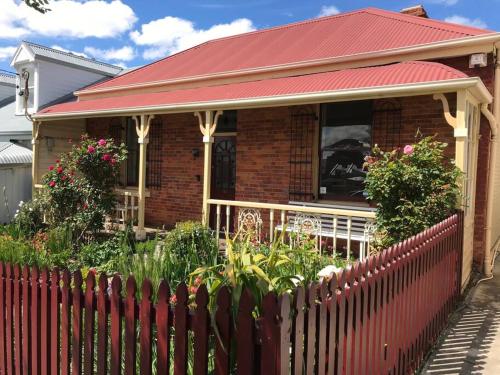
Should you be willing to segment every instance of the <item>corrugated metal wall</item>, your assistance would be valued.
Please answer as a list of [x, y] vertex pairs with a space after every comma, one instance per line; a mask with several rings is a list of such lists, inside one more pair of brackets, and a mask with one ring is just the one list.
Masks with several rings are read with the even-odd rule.
[[18, 208], [20, 201], [26, 201], [30, 200], [32, 195], [31, 172], [31, 165], [16, 165], [12, 166], [4, 166], [0, 167], [0, 224], [9, 223]]

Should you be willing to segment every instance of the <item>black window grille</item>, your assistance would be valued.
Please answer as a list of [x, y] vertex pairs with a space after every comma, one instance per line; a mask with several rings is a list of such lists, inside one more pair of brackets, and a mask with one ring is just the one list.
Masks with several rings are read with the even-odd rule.
[[113, 139], [116, 145], [118, 145], [123, 142], [123, 137], [122, 133], [123, 129], [122, 119], [120, 118], [112, 118], [109, 125], [108, 133], [108, 137]]
[[391, 150], [401, 146], [401, 137], [402, 115], [401, 105], [399, 101], [390, 99], [392, 100], [379, 100], [375, 102], [373, 114], [373, 121], [374, 131], [377, 134], [376, 141], [382, 150]]
[[161, 188], [162, 174], [162, 161], [163, 157], [162, 153], [163, 135], [163, 123], [161, 117], [156, 117], [150, 122], [149, 139], [149, 143], [147, 147], [146, 166], [146, 185], [148, 188], [157, 189]]
[[313, 183], [314, 142], [317, 142], [315, 129], [317, 120], [316, 112], [314, 107], [301, 107], [295, 110], [292, 110], [291, 115], [290, 155], [290, 165], [289, 198], [290, 201], [310, 201], [314, 200]]

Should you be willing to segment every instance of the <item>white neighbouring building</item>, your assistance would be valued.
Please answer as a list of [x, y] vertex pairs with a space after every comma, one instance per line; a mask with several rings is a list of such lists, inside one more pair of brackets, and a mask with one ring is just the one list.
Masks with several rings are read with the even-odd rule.
[[[0, 224], [10, 221], [21, 201], [30, 200], [32, 191], [32, 154], [33, 124], [28, 116], [48, 106], [62, 102], [74, 100], [73, 92], [95, 83], [104, 81], [125, 71], [120, 67], [26, 41], [23, 41], [13, 55], [11, 66], [16, 73], [0, 73]], [[49, 136], [39, 135], [37, 142], [43, 142], [45, 151], [40, 156], [49, 160], [55, 160], [60, 153], [68, 151], [68, 136], [63, 133], [63, 129], [55, 129]]]

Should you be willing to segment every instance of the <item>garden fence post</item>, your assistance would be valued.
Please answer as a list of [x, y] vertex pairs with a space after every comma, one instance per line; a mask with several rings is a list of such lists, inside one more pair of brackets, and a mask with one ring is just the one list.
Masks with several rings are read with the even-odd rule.
[[263, 299], [262, 305], [263, 311], [260, 328], [262, 344], [261, 349], [261, 374], [272, 375], [276, 375], [281, 374], [279, 359], [279, 347], [280, 341], [279, 332], [280, 334], [278, 319], [279, 313], [278, 301], [275, 292], [269, 292]]
[[185, 375], [187, 370], [188, 356], [188, 315], [189, 311], [187, 306], [188, 302], [188, 291], [185, 283], [180, 283], [176, 290], [176, 297], [175, 314], [174, 312], [175, 320], [174, 354], [174, 375]]
[[255, 307], [255, 302], [252, 295], [248, 289], [244, 289], [239, 301], [235, 339], [237, 347], [236, 350], [236, 358], [238, 375], [253, 375], [259, 364], [255, 363], [255, 355], [256, 339], [254, 333], [255, 325], [255, 321], [252, 314]]
[[139, 322], [140, 324], [140, 370], [142, 375], [152, 375], [152, 304], [151, 300], [152, 294], [152, 285], [149, 279], [145, 279], [142, 284], [142, 296], [140, 304]]
[[72, 374], [81, 374], [82, 368], [82, 315], [83, 311], [82, 306], [82, 301], [83, 297], [82, 292], [82, 285], [83, 281], [81, 272], [78, 270], [73, 275], [74, 287], [72, 293], [72, 303], [73, 307], [72, 316]]
[[84, 374], [89, 375], [93, 374], [94, 349], [95, 315], [95, 277], [93, 273], [89, 272], [86, 279], [86, 287], [84, 301], [85, 318], [84, 327]]
[[23, 357], [22, 361], [23, 371], [27, 374], [31, 374], [31, 342], [33, 338], [31, 336], [31, 324], [32, 324], [30, 316], [31, 297], [30, 294], [30, 270], [28, 266], [24, 266], [22, 273], [22, 321], [23, 319], [22, 328], [22, 346], [23, 344], [22, 353]]
[[108, 318], [107, 292], [108, 286], [107, 275], [102, 272], [97, 283], [99, 288], [97, 296], [97, 324], [98, 328], [97, 333], [97, 375], [103, 375], [107, 374], [107, 370], [108, 360], [107, 356], [108, 336], [108, 326], [107, 322]]
[[293, 317], [294, 315], [292, 326], [292, 354], [291, 373], [295, 375], [299, 375], [303, 373], [304, 369], [304, 318], [305, 296], [305, 290], [302, 285], [295, 290], [293, 302]]
[[60, 333], [59, 335], [60, 321], [59, 296], [59, 285], [60, 277], [58, 268], [57, 267], [51, 272], [50, 295], [50, 342], [51, 340], [50, 356], [51, 374], [59, 374], [60, 360], [59, 352], [60, 346]]
[[[230, 351], [232, 332], [232, 320], [230, 308], [231, 308], [231, 295], [229, 289], [224, 286], [218, 291], [217, 298], [217, 309], [215, 315], [215, 322], [217, 329], [215, 336], [215, 375], [227, 375], [231, 373], [230, 362]], [[244, 339], [248, 340], [248, 337]]]
[[110, 370], [111, 375], [118, 375], [121, 373], [122, 333], [122, 311], [123, 313], [121, 295], [122, 285], [122, 281], [119, 275], [115, 275], [112, 280], [111, 285], [110, 311], [111, 339], [111, 347]]
[[170, 340], [171, 336], [170, 331], [170, 320], [171, 320], [169, 303], [170, 297], [170, 289], [168, 283], [164, 280], [162, 280], [159, 285], [158, 300], [156, 307], [157, 344], [157, 374], [167, 374], [170, 370]]
[[135, 296], [137, 287], [136, 286], [135, 278], [133, 276], [129, 276], [126, 283], [126, 290], [127, 294], [125, 302], [125, 363], [124, 365], [125, 375], [136, 375], [136, 325], [137, 313]]
[[14, 267], [14, 286], [13, 290], [14, 294], [14, 318], [13, 322], [14, 326], [14, 334], [15, 356], [15, 371], [16, 375], [20, 375], [23, 371], [22, 366], [22, 322], [21, 311], [22, 307], [21, 302], [21, 271], [20, 267], [17, 263]]
[[71, 279], [71, 275], [69, 271], [65, 270], [62, 277], [61, 300], [61, 375], [70, 375], [70, 339], [71, 335], [70, 326], [70, 314], [71, 302], [70, 297]]

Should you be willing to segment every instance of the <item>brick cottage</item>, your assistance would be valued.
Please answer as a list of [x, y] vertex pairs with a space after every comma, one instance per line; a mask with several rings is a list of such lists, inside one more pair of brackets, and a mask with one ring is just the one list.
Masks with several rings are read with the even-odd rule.
[[[500, 44], [500, 33], [428, 19], [422, 8], [416, 7], [398, 13], [371, 8], [296, 23], [210, 41], [114, 78], [75, 91], [76, 100], [50, 106], [35, 113], [33, 180], [36, 188], [49, 163], [71, 146], [64, 140], [86, 133], [94, 137], [112, 137], [127, 144], [129, 157], [122, 171], [119, 191], [129, 203], [137, 218], [136, 234], [143, 238], [147, 227], [170, 227], [183, 220], [200, 220], [218, 230], [231, 229], [254, 220], [263, 236], [272, 236], [274, 229], [285, 230], [285, 223], [297, 224], [298, 217], [308, 216], [311, 225], [318, 225], [322, 237], [341, 242], [353, 256], [366, 257], [366, 243], [374, 213], [363, 192], [363, 159], [375, 144], [387, 150], [415, 142], [415, 134], [433, 135], [449, 144], [448, 155], [465, 174], [463, 183], [465, 220], [463, 271], [463, 284], [467, 281], [474, 263], [488, 274], [500, 234], [500, 220], [494, 220], [500, 213], [500, 175], [496, 139], [500, 108], [500, 69], [497, 65], [497, 48]], [[55, 138], [55, 146], [49, 150], [42, 139]], [[350, 243], [360, 242], [359, 250]]]

